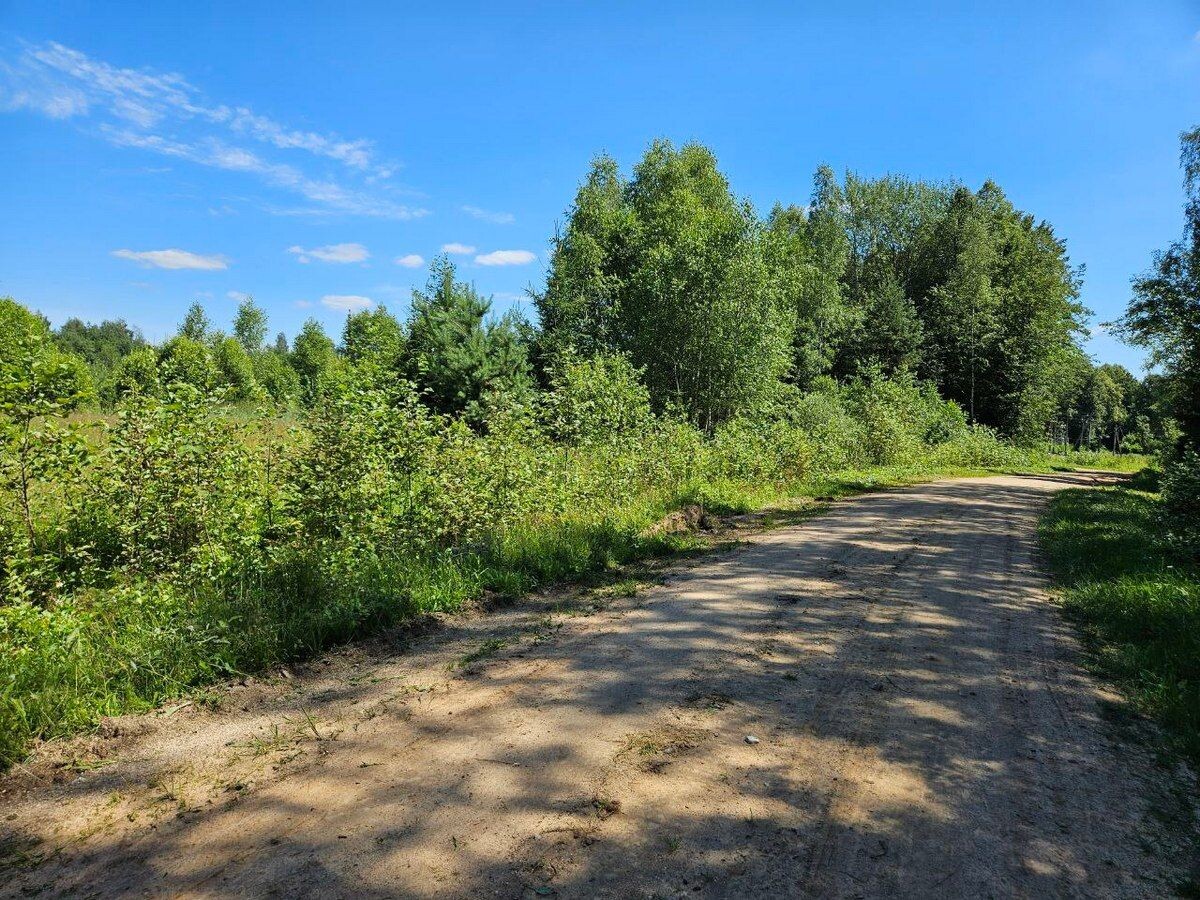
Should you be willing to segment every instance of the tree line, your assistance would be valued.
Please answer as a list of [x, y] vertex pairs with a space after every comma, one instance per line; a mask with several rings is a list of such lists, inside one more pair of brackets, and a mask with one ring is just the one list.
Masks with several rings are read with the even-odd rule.
[[72, 318], [52, 335], [58, 348], [87, 362], [91, 395], [109, 405], [124, 392], [153, 390], [165, 378], [223, 390], [231, 401], [311, 405], [323, 385], [334, 383], [346, 366], [367, 363], [381, 373], [413, 381], [430, 408], [483, 426], [489, 413], [546, 386], [560, 354], [621, 355], [638, 370], [656, 410], [676, 412], [708, 432], [730, 417], [774, 409], [829, 377], [839, 381], [866, 374], [914, 377], [963, 407], [970, 422], [992, 427], [1009, 440], [1149, 450], [1173, 439], [1172, 411], [1162, 406], [1158, 381], [1141, 381], [1119, 365], [1094, 365], [1080, 346], [1088, 314], [1079, 301], [1082, 274], [1049, 224], [1016, 208], [990, 180], [974, 191], [962, 185], [889, 176], [870, 180], [819, 168], [808, 204], [777, 205], [764, 216], [735, 195], [712, 153], [703, 146], [656, 141], [627, 177], [607, 155], [595, 159], [553, 243], [546, 284], [533, 294], [537, 325], [515, 314], [492, 318], [489, 300], [463, 281], [448, 258], [435, 259], [426, 288], [414, 292], [410, 315], [402, 322], [382, 307], [350, 314], [337, 342], [311, 318], [291, 342], [281, 333], [268, 345], [266, 313], [249, 298], [241, 304], [229, 335], [213, 328], [200, 304], [193, 305], [175, 336], [153, 348], [122, 320], [88, 324]]
[[1016, 208], [993, 181], [974, 191], [957, 184], [921, 182], [893, 176], [870, 180], [847, 174], [840, 184], [827, 166], [818, 170], [808, 205], [776, 205], [765, 218], [733, 194], [706, 147], [656, 142], [627, 179], [612, 158], [597, 158], [576, 197], [565, 228], [556, 239], [546, 290], [536, 298], [546, 347], [569, 346], [626, 353], [643, 371], [659, 405], [677, 404], [704, 427], [791, 389], [807, 390], [820, 378], [843, 379], [869, 372], [914, 375], [966, 409], [970, 421], [990, 426], [1020, 444], [1049, 439], [1065, 443], [1118, 446], [1129, 437], [1148, 450], [1169, 428], [1138, 379], [1118, 365], [1094, 366], [1080, 347], [1087, 313], [1078, 300], [1082, 277], [1050, 225]]

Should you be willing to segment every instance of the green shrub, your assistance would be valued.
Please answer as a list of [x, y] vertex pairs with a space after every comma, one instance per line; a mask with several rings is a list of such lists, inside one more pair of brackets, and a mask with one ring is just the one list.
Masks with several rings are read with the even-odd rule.
[[810, 438], [820, 450], [813, 467], [825, 473], [868, 465], [864, 423], [853, 415], [843, 398], [843, 392], [831, 379], [818, 380], [812, 392], [800, 393], [797, 389], [787, 415], [787, 421]]
[[964, 428], [962, 432], [936, 444], [932, 455], [942, 466], [966, 468], [1018, 468], [1028, 459], [1020, 450], [1002, 441], [995, 431], [984, 426], [977, 425]]
[[[66, 734], [110, 713], [143, 708], [231, 672], [255, 670], [326, 646], [423, 610], [453, 608], [485, 589], [515, 593], [548, 580], [575, 576], [670, 548], [675, 540], [648, 527], [685, 502], [723, 512], [746, 510], [794, 493], [826, 492], [834, 473], [886, 460], [910, 473], [943, 467], [1017, 464], [1021, 456], [984, 429], [966, 429], [917, 383], [872, 377], [844, 387], [819, 379], [810, 393], [785, 387], [751, 414], [730, 417], [707, 434], [681, 417], [651, 415], [636, 372], [621, 357], [561, 358], [547, 395], [535, 407], [506, 392], [486, 401], [486, 429], [434, 412], [414, 385], [333, 356], [306, 370], [309, 406], [294, 423], [274, 419], [256, 405], [232, 412], [217, 394], [180, 378], [182, 360], [203, 361], [204, 344], [177, 337], [161, 380], [148, 357], [126, 356], [130, 386], [102, 425], [67, 426], [62, 417], [73, 397], [27, 391], [5, 410], [0, 489], [0, 765], [18, 758], [31, 738]], [[310, 328], [300, 358], [320, 361], [322, 336]], [[862, 485], [891, 476], [875, 473], [855, 480]], [[17, 472], [33, 473], [23, 488]]]
[[209, 348], [202, 341], [179, 334], [163, 345], [159, 355], [159, 367], [163, 381], [182, 383], [204, 391], [210, 390], [218, 384], [220, 374]]
[[783, 485], [798, 482], [810, 471], [818, 449], [803, 431], [778, 421], [766, 422], [735, 418], [718, 427], [711, 442], [711, 451], [715, 459], [715, 468], [720, 477], [754, 483]]
[[583, 358], [570, 351], [564, 351], [555, 362], [550, 372], [550, 390], [541, 397], [540, 417], [546, 431], [555, 439], [569, 443], [604, 441], [645, 430], [652, 421], [649, 394], [636, 370], [625, 357], [613, 354], [599, 354]]
[[1171, 459], [1164, 470], [1161, 485], [1162, 503], [1166, 514], [1164, 524], [1167, 532], [1177, 548], [1193, 556], [1200, 556], [1200, 454], [1190, 448], [1181, 452]]
[[217, 342], [213, 354], [214, 363], [218, 374], [218, 383], [226, 389], [228, 399], [232, 402], [253, 402], [264, 398], [264, 392], [258, 383], [252, 358], [240, 341], [232, 337], [227, 337]]
[[158, 391], [160, 378], [157, 353], [150, 347], [140, 347], [121, 360], [114, 371], [111, 396], [106, 398], [111, 406], [124, 395], [131, 393], [152, 394]]
[[253, 355], [252, 362], [254, 379], [270, 399], [279, 406], [286, 407], [298, 401], [301, 393], [300, 379], [295, 369], [289, 365], [284, 355], [273, 350], [269, 350]]

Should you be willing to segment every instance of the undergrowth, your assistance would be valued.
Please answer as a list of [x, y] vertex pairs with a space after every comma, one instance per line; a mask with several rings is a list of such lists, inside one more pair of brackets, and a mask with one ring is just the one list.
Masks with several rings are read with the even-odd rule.
[[496, 412], [484, 432], [429, 412], [406, 385], [377, 385], [365, 376], [332, 390], [299, 421], [227, 413], [218, 400], [182, 385], [159, 397], [131, 395], [105, 420], [69, 421], [47, 415], [29, 421], [34, 440], [8, 445], [5, 471], [34, 473], [0, 504], [0, 548], [4, 593], [0, 608], [0, 767], [20, 759], [33, 740], [68, 735], [111, 715], [144, 709], [230, 675], [259, 671], [425, 612], [453, 610], [487, 591], [515, 597], [537, 585], [571, 579], [686, 546], [687, 537], [656, 533], [650, 526], [672, 511], [695, 502], [716, 513], [747, 512], [790, 498], [840, 495], [940, 475], [1114, 463], [1108, 456], [1053, 457], [1007, 446], [985, 429], [967, 427], [960, 410], [915, 383], [891, 383], [885, 392], [854, 384], [805, 397], [793, 413], [731, 420], [709, 435], [667, 416], [654, 416], [638, 397], [595, 425], [590, 407], [561, 385], [541, 405]]

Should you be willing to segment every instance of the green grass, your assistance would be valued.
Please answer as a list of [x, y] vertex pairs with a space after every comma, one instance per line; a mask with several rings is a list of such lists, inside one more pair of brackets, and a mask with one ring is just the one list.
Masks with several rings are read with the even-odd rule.
[[1154, 473], [1146, 472], [1136, 476], [1129, 484], [1111, 488], [1066, 490], [1055, 496], [1041, 525], [1041, 540], [1062, 593], [1065, 611], [1080, 626], [1096, 669], [1118, 684], [1138, 708], [1161, 721], [1175, 744], [1194, 760], [1200, 760], [1200, 569], [1176, 555], [1168, 544]]

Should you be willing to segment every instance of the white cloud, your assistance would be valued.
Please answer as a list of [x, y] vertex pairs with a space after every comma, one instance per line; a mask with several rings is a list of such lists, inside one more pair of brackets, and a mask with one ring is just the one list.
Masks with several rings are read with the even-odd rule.
[[422, 266], [425, 261], [423, 257], [417, 254], [410, 254], [398, 257], [394, 261], [397, 265], [408, 268], [417, 268]]
[[449, 254], [455, 254], [468, 255], [476, 252], [476, 247], [456, 242], [441, 245], [441, 252]]
[[336, 137], [291, 130], [266, 117], [258, 115], [248, 108], [240, 107], [235, 112], [229, 126], [237, 132], [246, 134], [281, 149], [301, 149], [316, 155], [336, 160], [352, 168], [388, 177], [392, 171], [379, 168], [373, 160], [373, 143], [364, 139], [347, 141]]
[[224, 270], [228, 268], [228, 260], [222, 255], [201, 255], [178, 249], [170, 249], [143, 251], [135, 251], [127, 249], [119, 249], [111, 252], [114, 257], [133, 261], [143, 266], [174, 270], [188, 269], [195, 270]]
[[248, 149], [228, 145], [218, 138], [208, 137], [193, 143], [183, 142], [159, 135], [112, 127], [108, 124], [100, 126], [100, 133], [115, 146], [136, 148], [190, 161], [204, 166], [257, 175], [269, 184], [298, 194], [325, 207], [324, 211], [397, 219], [419, 218], [427, 214], [427, 210], [411, 207], [358, 190], [347, 188], [333, 181], [311, 179], [293, 165], [267, 161]]
[[[318, 206], [309, 213], [332, 212], [406, 220], [427, 214], [427, 210], [411, 207], [392, 198], [400, 190], [388, 184], [396, 165], [380, 160], [371, 141], [293, 129], [243, 106], [231, 107], [211, 102], [181, 75], [117, 67], [51, 41], [40, 45], [25, 45], [11, 62], [0, 61], [0, 111], [29, 110], [58, 120], [87, 119], [97, 123], [92, 132], [116, 146], [135, 148], [210, 167], [255, 175], [270, 186], [301, 195]], [[315, 178], [294, 162], [298, 154], [336, 162], [355, 184], [342, 184], [324, 174]], [[290, 153], [293, 163], [264, 157], [250, 149], [230, 144], [228, 138], [257, 142], [272, 153]]]
[[288, 248], [286, 252], [295, 255], [300, 263], [306, 264], [315, 259], [322, 262], [340, 264], [363, 262], [369, 258], [370, 254], [366, 247], [357, 243], [341, 243], [308, 249], [295, 245]]
[[350, 312], [366, 309], [374, 305], [374, 301], [367, 297], [355, 295], [326, 295], [321, 298], [321, 303], [328, 308], [335, 310]]
[[236, 302], [242, 302], [248, 299], [252, 296], [248, 293], [234, 290], [231, 290], [226, 293], [227, 298]]
[[311, 301], [302, 299], [294, 301], [294, 306], [302, 309], [311, 308], [313, 305]]
[[499, 266], [522, 265], [533, 262], [537, 257], [532, 252], [524, 250], [497, 250], [489, 253], [476, 256], [474, 261], [479, 265], [488, 266]]
[[495, 224], [512, 224], [515, 220], [515, 215], [505, 212], [493, 212], [474, 206], [468, 205], [464, 205], [460, 207], [462, 211], [475, 218]]

